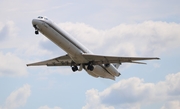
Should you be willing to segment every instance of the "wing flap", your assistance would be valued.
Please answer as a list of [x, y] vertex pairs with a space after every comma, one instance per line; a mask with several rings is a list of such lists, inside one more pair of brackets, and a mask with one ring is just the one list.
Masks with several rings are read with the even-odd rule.
[[136, 61], [149, 60], [156, 60], [160, 58], [154, 57], [125, 57], [111, 56], [96, 55], [94, 54], [83, 54], [84, 58], [88, 60], [88, 61], [92, 61], [94, 65], [95, 64], [100, 64], [115, 63], [133, 63], [144, 64], [146, 63], [138, 62]]
[[71, 62], [72, 62], [71, 58], [67, 55], [63, 55], [65, 56], [62, 56], [55, 58], [44, 61], [32, 63], [31, 64], [27, 64], [27, 66], [39, 66], [43, 65], [50, 66], [71, 66]]

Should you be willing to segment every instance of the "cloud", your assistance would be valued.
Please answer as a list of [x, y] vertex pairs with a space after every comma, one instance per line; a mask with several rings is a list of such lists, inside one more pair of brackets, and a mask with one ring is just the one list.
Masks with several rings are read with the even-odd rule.
[[12, 52], [13, 50], [13, 54], [20, 55], [25, 54], [22, 56], [30, 56], [34, 55], [38, 56], [47, 55], [51, 54], [50, 52], [45, 49], [44, 49], [40, 46], [43, 41], [48, 39], [44, 37], [36, 37], [35, 34], [33, 38], [30, 34], [30, 37], [28, 34], [24, 34], [27, 35], [24, 37], [23, 31], [24, 31], [21, 27], [21, 29], [17, 27], [17, 25], [13, 22], [15, 21], [6, 21], [5, 23], [1, 23], [0, 21], [0, 48], [2, 53], [4, 49], [5, 53], [6, 52], [10, 50]]
[[37, 109], [63, 109], [61, 108], [56, 106], [53, 108], [51, 108], [46, 105], [44, 106], [42, 106]]
[[112, 85], [101, 92], [95, 89], [88, 90], [86, 93], [86, 99], [87, 97], [86, 105], [82, 108], [85, 109], [89, 109], [93, 107], [99, 107], [99, 109], [103, 109], [102, 106], [107, 108], [108, 109], [114, 108], [123, 109], [139, 109], [142, 107], [140, 106], [145, 106], [149, 104], [154, 104], [158, 102], [166, 102], [166, 104], [161, 108], [164, 109], [168, 109], [168, 107], [177, 107], [179, 106], [180, 92], [180, 87], [179, 89], [180, 83], [180, 71], [179, 73], [167, 75], [165, 80], [157, 83], [145, 83], [144, 80], [136, 77], [134, 77], [127, 79], [122, 80]]
[[86, 92], [86, 97], [87, 99], [86, 104], [83, 108], [82, 106], [82, 109], [116, 109], [112, 106], [107, 106], [101, 103], [101, 99], [99, 94], [101, 94], [97, 91], [99, 90], [93, 89], [89, 90]]
[[20, 45], [22, 46], [22, 45], [24, 41], [22, 41], [20, 37], [18, 35], [19, 29], [15, 23], [13, 22], [15, 21], [10, 20], [8, 21], [7, 21], [4, 23], [5, 22], [1, 23], [0, 21], [0, 43], [1, 41], [0, 45], [0, 49], [15, 48]]
[[174, 23], [170, 23], [158, 21], [144, 21], [146, 22], [131, 24], [121, 24], [110, 29], [106, 30], [99, 30], [92, 27], [83, 23], [74, 23], [68, 22], [59, 24], [60, 28], [61, 27], [69, 33], [87, 47], [94, 51], [104, 54], [125, 55], [135, 56], [138, 55], [158, 55], [173, 48], [179, 47], [180, 45], [179, 43], [180, 39], [180, 24]]
[[[5, 0], [7, 1], [2, 1], [0, 5], [2, 7], [2, 11], [0, 11], [0, 12], [4, 12], [4, 15], [6, 15], [12, 14], [13, 17], [17, 16], [16, 17], [18, 16], [16, 15], [20, 15], [16, 13], [21, 12], [23, 12], [23, 14], [29, 13], [33, 11], [34, 12], [36, 12], [36, 10], [41, 9], [42, 9], [48, 4], [48, 0], [44, 0], [43, 4], [41, 1], [36, 1], [38, 2], [32, 1], [22, 2], [21, 0], [17, 0], [15, 3], [11, 4], [11, 0]], [[30, 8], [32, 7], [28, 5], [30, 4], [34, 6], [33, 8]], [[43, 5], [39, 5], [35, 3], [40, 3]], [[7, 8], [7, 3], [9, 6], [9, 8]], [[6, 19], [7, 16], [5, 16]], [[22, 16], [19, 17], [22, 18]]]
[[15, 55], [11, 53], [9, 53], [3, 54], [1, 51], [0, 54], [0, 61], [1, 59], [0, 68], [0, 76], [26, 76], [28, 73], [26, 69], [25, 63], [18, 57]]
[[31, 91], [30, 89], [30, 85], [26, 84], [24, 86], [14, 91], [8, 96], [6, 100], [5, 105], [4, 107], [1, 107], [1, 109], [15, 109], [24, 105], [25, 105], [27, 100], [30, 95]]
[[179, 109], [180, 107], [180, 101], [176, 100], [177, 101], [171, 101], [166, 103], [161, 109]]
[[0, 39], [1, 41], [7, 37], [8, 33], [8, 27], [6, 26], [4, 27], [0, 30]]
[[12, 37], [16, 36], [16, 33], [18, 29], [17, 30], [17, 26], [16, 28], [15, 25], [13, 21], [7, 21], [6, 24], [2, 24], [0, 21], [0, 41], [2, 41], [8, 38], [8, 37]]
[[[60, 26], [61, 27], [69, 33], [73, 35], [71, 36], [76, 38], [74, 39], [78, 38], [77, 39], [84, 44], [89, 45], [90, 48], [95, 49], [97, 47], [101, 46], [104, 40], [103, 39], [103, 35], [104, 31], [96, 29], [90, 26], [83, 23], [77, 23], [65, 22], [67, 23], [63, 23], [59, 24]], [[98, 42], [98, 43], [96, 42], [97, 40]]]
[[[49, 39], [45, 38], [46, 39], [40, 40], [41, 41], [37, 44], [39, 44], [40, 48], [48, 51], [52, 53], [52, 54], [56, 54], [56, 56], [67, 54], [62, 50], [61, 49], [60, 47], [59, 47], [51, 41]], [[47, 36], [42, 36], [45, 37]]]

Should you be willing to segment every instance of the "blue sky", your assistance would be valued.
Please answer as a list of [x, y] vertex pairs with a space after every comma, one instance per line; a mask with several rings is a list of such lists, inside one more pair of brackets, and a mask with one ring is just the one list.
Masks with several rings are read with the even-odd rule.
[[[180, 109], [180, 43], [180, 1], [176, 0], [161, 0], [157, 1], [153, 0], [149, 1], [135, 0], [112, 0], [111, 2], [102, 0], [95, 1], [93, 0], [85, 1], [65, 0], [67, 1], [51, 0], [28, 1], [22, 0], [0, 0], [0, 7], [0, 68], [0, 109], [61, 109], [70, 109], [74, 108], [91, 109], [174, 109]], [[60, 27], [64, 29], [88, 48], [95, 53], [100, 54], [123, 56], [156, 56], [161, 58], [161, 60], [147, 61], [147, 65], [127, 64], [122, 64], [118, 70], [122, 75], [114, 81], [108, 79], [96, 78], [91, 77], [84, 71], [73, 73], [69, 67], [26, 67], [27, 63], [49, 59], [65, 54], [66, 53], [41, 34], [37, 36], [34, 32], [31, 21], [39, 15], [46, 16], [53, 21]]]

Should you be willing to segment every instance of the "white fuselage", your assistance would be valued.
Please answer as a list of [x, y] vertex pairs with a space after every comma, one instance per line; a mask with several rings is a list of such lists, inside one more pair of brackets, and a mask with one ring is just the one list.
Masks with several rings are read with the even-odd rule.
[[[81, 55], [85, 53], [91, 54], [93, 53], [89, 50], [79, 42], [75, 39], [72, 37], [67, 33], [60, 28], [55, 25], [54, 23], [47, 19], [41, 18], [43, 19], [33, 19], [32, 22], [33, 26], [44, 35], [58, 46], [64, 50], [70, 56], [73, 61], [74, 62], [78, 64], [84, 63], [88, 63], [88, 59], [87, 61], [85, 58]], [[115, 77], [115, 76], [119, 76], [117, 73], [113, 74], [110, 72], [108, 70], [104, 65], [94, 65], [94, 67], [93, 71], [87, 70], [86, 67], [82, 67], [87, 71], [87, 73], [94, 77], [99, 77], [113, 79], [114, 81]], [[112, 70], [117, 71], [115, 67], [111, 64], [110, 63], [109, 68]]]

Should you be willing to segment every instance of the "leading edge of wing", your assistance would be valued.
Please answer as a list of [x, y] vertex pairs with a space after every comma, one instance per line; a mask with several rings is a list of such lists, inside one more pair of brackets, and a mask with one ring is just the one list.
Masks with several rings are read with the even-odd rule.
[[141, 62], [137, 62], [135, 61], [150, 60], [158, 60], [161, 58], [155, 57], [125, 57], [111, 56], [100, 55], [92, 54], [82, 54], [86, 60], [87, 59], [89, 61], [91, 61], [95, 63], [95, 64], [99, 64], [114, 63], [131, 63], [146, 64]]
[[63, 55], [65, 56], [62, 56], [55, 58], [44, 61], [32, 63], [31, 64], [27, 64], [27, 66], [39, 66], [43, 65], [50, 66], [70, 66], [72, 61], [70, 57], [67, 55]]

